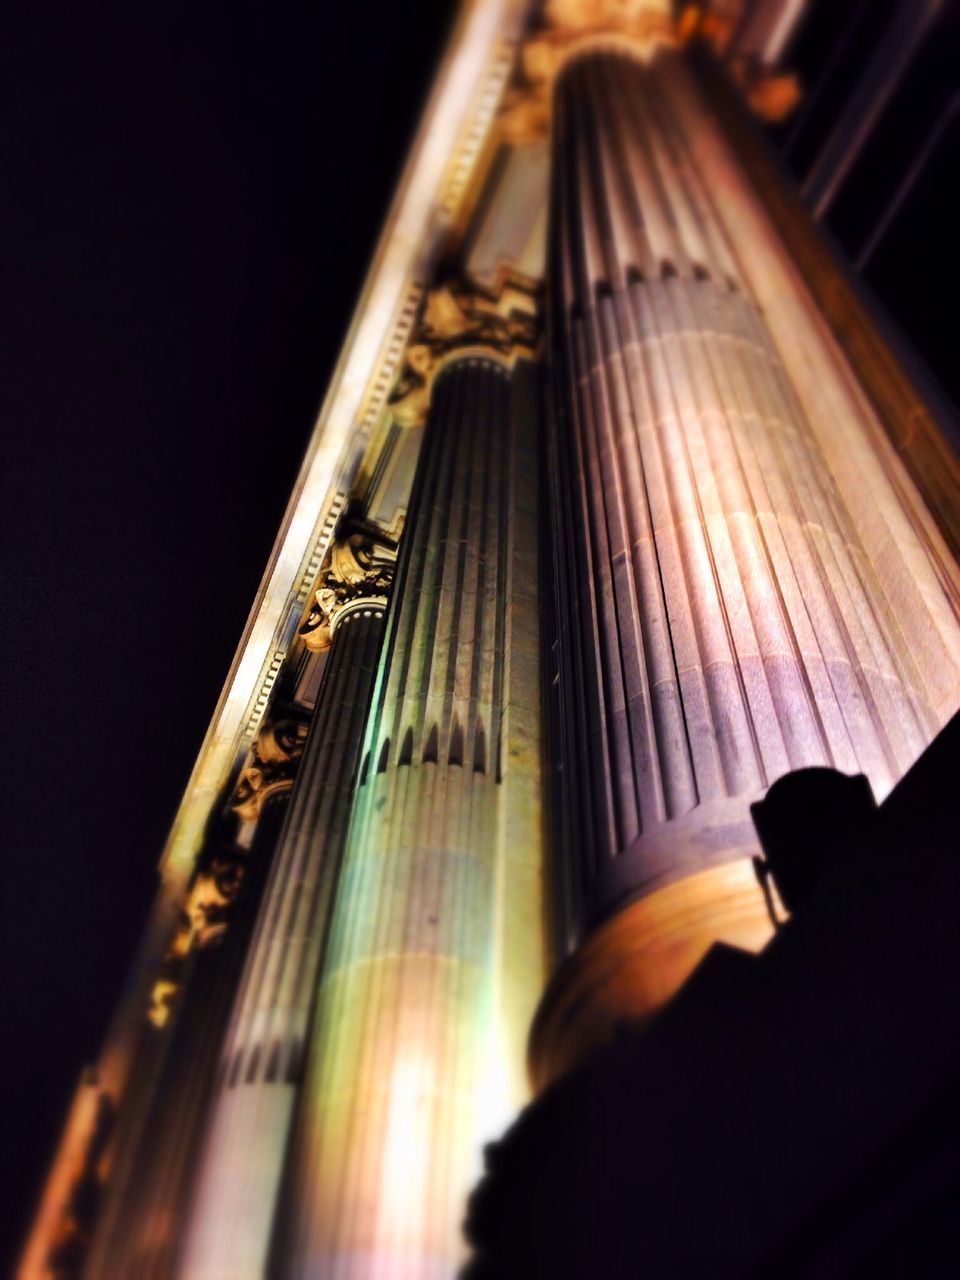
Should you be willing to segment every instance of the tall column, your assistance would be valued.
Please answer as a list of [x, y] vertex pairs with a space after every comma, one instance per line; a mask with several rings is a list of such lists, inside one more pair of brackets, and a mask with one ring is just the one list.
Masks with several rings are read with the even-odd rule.
[[536, 527], [536, 398], [533, 366], [514, 361], [531, 326], [505, 295], [499, 317], [487, 301], [444, 290], [432, 296], [402, 391], [407, 410], [430, 397], [426, 434], [406, 530], [322, 979], [288, 1181], [289, 1194], [272, 1275], [295, 1277], [450, 1277], [462, 1253], [461, 1220], [483, 1141], [495, 1135], [524, 1097], [523, 1044], [542, 981]]
[[[757, 948], [771, 928], [747, 858], [756, 848], [748, 807], [778, 775], [813, 764], [866, 773], [881, 796], [912, 763], [945, 719], [958, 690], [956, 597], [945, 596], [936, 563], [902, 513], [900, 493], [873, 441], [863, 397], [834, 401], [859, 467], [875, 495], [872, 524], [841, 487], [843, 461], [811, 421], [809, 404], [837, 379], [837, 355], [808, 314], [797, 337], [812, 353], [806, 389], [789, 375], [753, 286], [766, 265], [783, 273], [784, 252], [752, 235], [735, 196], [744, 180], [713, 138], [711, 183], [694, 148], [710, 125], [679, 55], [658, 40], [636, 48], [609, 36], [568, 45], [553, 32], [545, 43], [560, 68], [554, 85], [550, 264], [556, 411], [548, 447], [554, 553], [556, 676], [550, 716], [558, 824], [558, 941], [569, 956], [551, 983], [533, 1029], [530, 1063], [540, 1084], [564, 1070], [623, 1018], [646, 1015], [670, 995], [715, 939]], [[889, 534], [876, 529], [881, 519], [907, 540], [912, 572], [891, 587]]]
[[190, 1205], [177, 1275], [193, 1277], [263, 1277], [265, 1270], [295, 1103], [302, 1076], [305, 1042], [326, 933], [330, 901], [338, 870], [361, 742], [381, 645], [386, 601], [396, 553], [372, 532], [354, 527], [332, 550], [301, 634], [308, 648], [328, 655], [298, 780], [263, 901], [220, 1060], [219, 1076]]

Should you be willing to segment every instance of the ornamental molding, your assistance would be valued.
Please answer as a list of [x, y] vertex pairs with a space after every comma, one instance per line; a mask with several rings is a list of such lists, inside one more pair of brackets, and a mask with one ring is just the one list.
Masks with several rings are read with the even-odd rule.
[[530, 290], [513, 281], [506, 281], [495, 295], [464, 283], [451, 281], [427, 293], [421, 318], [406, 352], [405, 364], [391, 398], [390, 406], [395, 422], [402, 427], [419, 427], [425, 422], [435, 377], [446, 363], [468, 354], [491, 356], [509, 364], [522, 356], [532, 358], [536, 351], [538, 333], [537, 302]]
[[322, 566], [298, 634], [305, 647], [312, 652], [324, 652], [330, 648], [336, 628], [344, 616], [363, 604], [386, 606], [397, 558], [397, 546], [379, 530], [353, 522], [332, 543]]
[[[250, 849], [227, 835], [232, 819], [201, 850], [180, 912], [178, 925], [162, 961], [149, 997], [148, 1020], [159, 1029], [166, 1024], [184, 981], [187, 962], [192, 953], [220, 944], [229, 928], [248, 868]], [[310, 726], [302, 720], [284, 717], [264, 726], [253, 743], [224, 809], [224, 816], [233, 814], [244, 823], [256, 822], [270, 798], [291, 790]]]
[[291, 788], [308, 731], [308, 725], [301, 720], [283, 719], [269, 724], [261, 729], [250, 751], [228, 802], [228, 807], [244, 821], [255, 821], [259, 816], [265, 803], [271, 796]]

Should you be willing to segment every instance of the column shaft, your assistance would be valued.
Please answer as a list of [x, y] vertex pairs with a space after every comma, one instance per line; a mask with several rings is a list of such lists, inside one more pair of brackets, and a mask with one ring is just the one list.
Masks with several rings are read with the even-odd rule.
[[538, 750], [539, 746], [535, 526], [535, 403], [523, 405], [515, 374], [494, 360], [473, 356], [456, 359], [437, 375], [398, 575], [318, 1003], [290, 1173], [290, 1202], [279, 1237], [278, 1276], [448, 1277], [462, 1254], [460, 1226], [468, 1189], [479, 1167], [480, 1143], [496, 1133], [522, 1098], [522, 1044], [542, 979]]
[[[670, 993], [713, 938], [758, 946], [768, 929], [745, 856], [756, 848], [747, 805], [783, 772], [815, 764], [867, 774], [880, 797], [916, 758], [942, 721], [935, 698], [943, 673], [924, 669], [885, 593], [884, 585], [764, 320], [742, 262], [754, 249], [720, 213], [736, 171], [708, 190], [695, 163], [673, 97], [686, 85], [676, 54], [658, 53], [651, 68], [626, 53], [592, 49], [573, 56], [555, 85], [551, 271], [557, 411], [550, 449], [558, 681], [552, 709], [561, 865], [558, 934], [568, 949], [627, 899], [653, 895], [616, 944], [632, 950], [630, 965], [587, 944], [575, 1000], [566, 976], [547, 998], [534, 1037], [542, 1078], [559, 1068], [560, 1024], [590, 1005], [584, 990], [618, 986], [603, 1018], [642, 1013]], [[708, 877], [697, 888], [677, 884], [699, 873]], [[924, 609], [923, 582], [913, 604]]]

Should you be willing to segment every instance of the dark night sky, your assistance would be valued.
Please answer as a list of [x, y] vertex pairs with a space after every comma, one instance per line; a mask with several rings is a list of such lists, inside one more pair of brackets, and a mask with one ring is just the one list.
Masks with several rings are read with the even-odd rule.
[[1, 1265], [20, 1239], [80, 1067], [94, 1058], [150, 901], [159, 853], [243, 625], [368, 261], [453, 8], [441, 0], [283, 6], [169, 1], [162, 5], [34, 5], [6, 7], [2, 33], [2, 361], [2, 696], [6, 802], [2, 808], [3, 1157]]

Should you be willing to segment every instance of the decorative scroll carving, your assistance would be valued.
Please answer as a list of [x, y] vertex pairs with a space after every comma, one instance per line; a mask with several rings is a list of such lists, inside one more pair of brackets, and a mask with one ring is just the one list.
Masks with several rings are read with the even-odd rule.
[[433, 376], [449, 356], [467, 349], [490, 352], [511, 361], [519, 355], [533, 355], [537, 339], [537, 311], [535, 298], [526, 290], [513, 283], [505, 283], [497, 296], [452, 281], [428, 293], [420, 322], [407, 349], [405, 365], [391, 398], [392, 413], [396, 422], [403, 427], [419, 426], [424, 422], [429, 404]]
[[396, 544], [386, 539], [379, 530], [360, 526], [353, 523], [331, 546], [319, 575], [303, 622], [298, 633], [305, 646], [313, 652], [322, 652], [330, 648], [337, 623], [344, 612], [359, 601], [385, 606], [393, 577], [397, 554]]
[[292, 786], [297, 762], [302, 752], [308, 727], [304, 722], [290, 719], [267, 725], [261, 730], [242, 769], [230, 801], [230, 808], [244, 821], [256, 820], [267, 798]]
[[[604, 41], [630, 44], [643, 51], [659, 44], [685, 43], [694, 38], [707, 42], [720, 56], [729, 40], [734, 26], [730, 16], [712, 12], [710, 4], [687, 4], [673, 22], [669, 5], [649, 0], [548, 0], [544, 13], [546, 27], [535, 33], [523, 48], [519, 83], [505, 95], [499, 119], [500, 133], [509, 144], [522, 145], [542, 140], [549, 131], [552, 80], [577, 46]], [[740, 56], [727, 59], [727, 67], [752, 111], [765, 121], [780, 122], [794, 109], [801, 96], [798, 80], [793, 74], [779, 74], [759, 65], [755, 60]]]
[[180, 915], [180, 924], [165, 957], [151, 992], [147, 1018], [154, 1026], [161, 1028], [167, 1022], [183, 981], [186, 960], [190, 953], [219, 943], [229, 926], [232, 910], [246, 871], [246, 857], [241, 851], [228, 849], [216, 851], [206, 866], [202, 855]]

